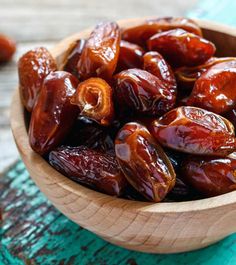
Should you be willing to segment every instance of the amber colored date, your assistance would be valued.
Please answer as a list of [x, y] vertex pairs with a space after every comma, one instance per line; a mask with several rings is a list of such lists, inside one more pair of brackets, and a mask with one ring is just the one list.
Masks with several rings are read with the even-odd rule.
[[176, 82], [175, 77], [171, 68], [162, 56], [162, 55], [157, 52], [147, 52], [143, 57], [143, 69], [158, 77], [169, 90], [174, 94], [176, 94], [177, 86]]
[[45, 78], [42, 89], [32, 113], [29, 129], [29, 138], [32, 149], [39, 154], [44, 155], [57, 146], [63, 141], [65, 137], [72, 127], [78, 114], [78, 107], [69, 102], [75, 91], [78, 81], [74, 76], [69, 73], [62, 71], [57, 71], [52, 73], [51, 73]]
[[76, 76], [78, 75], [77, 66], [79, 60], [86, 43], [86, 40], [82, 39], [80, 39], [73, 43], [72, 43], [67, 52], [64, 64], [63, 70], [68, 72]]
[[49, 157], [49, 161], [52, 166], [57, 170], [66, 176], [77, 182], [81, 183], [94, 189], [98, 191], [103, 192], [110, 195], [117, 196], [121, 196], [123, 193], [127, 185], [127, 182], [124, 176], [120, 170], [117, 162], [115, 156], [114, 156], [96, 151], [83, 146], [77, 147], [70, 147], [62, 146], [50, 152]]
[[205, 62], [214, 55], [216, 49], [213, 43], [196, 35], [181, 29], [177, 29], [173, 30], [167, 31], [153, 35], [147, 42], [148, 48], [151, 51], [156, 51], [162, 54], [162, 55], [171, 65], [175, 67], [186, 66], [195, 66], [201, 64]]
[[166, 112], [174, 106], [176, 97], [176, 92], [166, 87], [164, 82], [155, 76], [148, 72], [143, 70], [137, 69], [129, 69], [121, 72], [115, 76], [115, 91], [120, 108], [121, 107], [125, 106], [125, 107], [135, 111], [138, 113], [144, 113], [150, 115], [161, 115]]
[[187, 107], [180, 107], [172, 110], [157, 120], [154, 121], [150, 127], [152, 133], [161, 144], [170, 148], [187, 153], [220, 156], [225, 156], [236, 150], [236, 139], [234, 135], [234, 129], [232, 124], [224, 118], [214, 113], [198, 108], [186, 106]]
[[158, 202], [164, 199], [166, 195], [173, 187], [175, 183], [175, 173], [170, 161], [162, 149], [157, 143], [146, 128], [146, 127], [140, 124], [132, 122], [124, 125], [117, 135], [115, 142], [115, 150], [117, 159], [123, 172], [130, 184], [146, 198], [151, 201]]
[[223, 62], [212, 66], [204, 73], [201, 76], [195, 83], [194, 87], [190, 96], [186, 103], [189, 105], [200, 107], [216, 113], [221, 114], [226, 112], [236, 107], [236, 60], [232, 60], [230, 61]]
[[130, 42], [135, 43], [144, 47], [146, 46], [146, 41], [152, 36], [157, 33], [169, 30], [174, 29], [180, 28], [200, 36], [202, 35], [201, 29], [199, 27], [194, 21], [190, 19], [182, 18], [165, 17], [163, 18], [150, 19], [145, 21], [141, 24], [128, 28], [124, 29], [122, 32], [122, 39], [123, 39]]
[[114, 115], [114, 109], [112, 95], [112, 89], [108, 83], [104, 80], [100, 78], [89, 78], [78, 85], [76, 92], [71, 101], [71, 103], [79, 106], [80, 111], [80, 115], [85, 116], [92, 119], [105, 126], [110, 124], [112, 122]]
[[0, 35], [0, 63], [8, 62], [12, 57], [16, 50], [16, 44], [12, 39], [5, 35], [1, 34]]
[[193, 67], [182, 67], [175, 69], [175, 71], [174, 73], [176, 77], [178, 83], [178, 87], [181, 89], [188, 89], [188, 90], [192, 89], [197, 79], [212, 66], [222, 62], [233, 61], [231, 60], [236, 60], [236, 58], [234, 57], [212, 57], [203, 64]]
[[120, 45], [120, 49], [117, 67], [116, 73], [126, 69], [133, 68], [142, 68], [143, 62], [143, 57], [144, 51], [141, 47], [136, 44], [131, 43], [123, 40], [121, 40]]
[[232, 154], [227, 157], [223, 158], [199, 157], [190, 157], [184, 164], [182, 170], [182, 174], [185, 179], [190, 184], [199, 192], [207, 196], [215, 196], [223, 194], [231, 191], [236, 190], [236, 158], [235, 154]]
[[118, 26], [115, 22], [105, 22], [97, 25], [91, 34], [86, 43], [81, 55], [77, 66], [79, 77], [84, 80], [90, 77], [95, 77], [97, 76], [105, 79], [106, 80], [110, 80], [114, 71], [115, 71], [118, 59], [120, 46], [120, 30]]
[[26, 109], [30, 112], [32, 111], [36, 101], [39, 93], [42, 87], [43, 82], [46, 76], [51, 72], [57, 69], [56, 63], [54, 59], [46, 48], [40, 47], [29, 51], [22, 56], [19, 60], [18, 65], [18, 71], [20, 88], [21, 99], [23, 104]]

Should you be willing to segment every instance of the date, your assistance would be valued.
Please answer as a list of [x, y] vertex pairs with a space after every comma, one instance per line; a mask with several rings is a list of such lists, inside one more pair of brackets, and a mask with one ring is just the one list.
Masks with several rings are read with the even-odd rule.
[[158, 202], [163, 200], [168, 192], [172, 189], [175, 183], [175, 173], [171, 163], [160, 146], [157, 143], [146, 128], [146, 127], [140, 124], [132, 122], [124, 125], [117, 135], [115, 142], [115, 151], [118, 162], [124, 174], [131, 185], [146, 198], [151, 201]]
[[119, 106], [133, 110], [138, 113], [144, 113], [148, 115], [161, 115], [169, 110], [174, 106], [176, 98], [176, 91], [168, 88], [163, 81], [158, 78], [150, 73], [144, 70], [138, 69], [129, 69], [121, 72], [114, 77], [115, 81], [115, 91], [117, 99]]
[[31, 50], [26, 53], [19, 59], [18, 66], [18, 73], [19, 79], [21, 99], [23, 104], [27, 111], [32, 112], [39, 93], [42, 87], [44, 79], [51, 72], [56, 71], [57, 67], [54, 59], [47, 49], [43, 47], [41, 47]]
[[105, 126], [110, 125], [114, 117], [113, 94], [112, 88], [110, 86], [106, 81], [100, 78], [89, 78], [78, 85], [76, 92], [71, 100], [71, 103], [77, 105], [80, 110], [80, 115], [87, 117], [94, 120], [100, 124]]
[[118, 25], [114, 22], [105, 22], [97, 25], [91, 34], [86, 43], [79, 60], [77, 66], [79, 77], [84, 80], [90, 77], [100, 77], [108, 81], [110, 80], [116, 68], [117, 63], [119, 54], [120, 46], [120, 30]]
[[76, 182], [83, 184], [98, 191], [114, 196], [121, 196], [124, 192], [127, 185], [126, 179], [120, 170], [117, 162], [115, 156], [114, 156], [96, 151], [83, 146], [76, 147], [72, 147], [62, 146], [50, 152], [49, 157], [49, 163], [58, 171]]
[[61, 143], [72, 127], [78, 115], [78, 107], [70, 103], [71, 98], [75, 92], [78, 82], [78, 81], [72, 74], [62, 71], [57, 71], [52, 73], [51, 73], [45, 78], [42, 89], [32, 113], [29, 129], [29, 138], [30, 144], [33, 150], [41, 155], [45, 155], [46, 154]]
[[216, 113], [221, 114], [231, 110], [236, 107], [236, 60], [231, 60], [214, 65], [211, 67], [197, 79], [191, 94], [186, 103], [189, 105], [200, 107]]
[[187, 182], [192, 185], [199, 193], [203, 194], [208, 197], [220, 195], [231, 191], [236, 190], [236, 154], [234, 153], [227, 157], [223, 158], [214, 157], [216, 158], [208, 157], [191, 157], [187, 160], [185, 162], [182, 169], [182, 173]]
[[225, 156], [235, 151], [236, 149], [236, 139], [234, 135], [234, 127], [228, 120], [214, 113], [199, 108], [187, 106], [183, 106], [172, 110], [153, 122], [150, 127], [151, 132], [158, 141], [160, 143], [165, 146], [182, 152], [203, 155]]
[[156, 51], [162, 54], [162, 55], [167, 61], [169, 63], [174, 67], [187, 66], [194, 66], [202, 64], [208, 60], [208, 59], [214, 55], [216, 49], [213, 43], [197, 35], [193, 34], [181, 29], [174, 29], [176, 30], [171, 30], [155, 34], [147, 41], [148, 49], [151, 51]]
[[14, 41], [6, 35], [0, 34], [0, 63], [4, 63], [10, 61], [16, 50], [16, 45], [15, 41]]
[[142, 23], [138, 25], [128, 28], [124, 29], [122, 32], [122, 39], [123, 39], [130, 42], [135, 43], [144, 47], [146, 46], [146, 41], [152, 36], [157, 33], [179, 28], [183, 29], [189, 32], [193, 33], [197, 35], [202, 36], [202, 33], [200, 28], [193, 20], [184, 18], [162, 17], [164, 18], [159, 18], [146, 20]]

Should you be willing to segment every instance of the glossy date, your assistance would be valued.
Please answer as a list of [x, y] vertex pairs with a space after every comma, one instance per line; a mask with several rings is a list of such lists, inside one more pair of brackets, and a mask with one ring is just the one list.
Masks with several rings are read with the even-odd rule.
[[170, 161], [162, 149], [157, 143], [146, 128], [146, 127], [140, 124], [132, 122], [124, 125], [117, 135], [115, 142], [115, 151], [118, 162], [123, 172], [130, 184], [146, 198], [151, 201], [158, 202], [164, 199], [166, 195], [173, 187], [175, 183], [175, 173]]

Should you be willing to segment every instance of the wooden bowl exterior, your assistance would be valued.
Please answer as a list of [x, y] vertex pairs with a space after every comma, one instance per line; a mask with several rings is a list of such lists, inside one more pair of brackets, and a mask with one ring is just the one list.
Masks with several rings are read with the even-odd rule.
[[[151, 203], [130, 201], [113, 197], [91, 190], [76, 183], [70, 180], [55, 170], [40, 156], [31, 149], [28, 140], [24, 117], [24, 110], [20, 101], [18, 88], [14, 95], [11, 108], [11, 124], [14, 137], [21, 156], [32, 178], [40, 189], [48, 198], [53, 204], [57, 208], [65, 215], [72, 220], [83, 227], [93, 232], [106, 240], [117, 245], [130, 249], [144, 252], [155, 253], [174, 253], [198, 249], [209, 245], [219, 240], [236, 231], [236, 191], [223, 195], [212, 198], [187, 202], [165, 203]], [[236, 30], [228, 27], [204, 21], [198, 21], [206, 38], [213, 40], [221, 51], [221, 55], [236, 56]], [[61, 65], [65, 54], [71, 42], [79, 38], [86, 38], [91, 30], [85, 31], [74, 35], [60, 42], [52, 51], [59, 65]], [[118, 23], [123, 27], [128, 26], [139, 22], [144, 19], [136, 19], [134, 20], [125, 20]]]

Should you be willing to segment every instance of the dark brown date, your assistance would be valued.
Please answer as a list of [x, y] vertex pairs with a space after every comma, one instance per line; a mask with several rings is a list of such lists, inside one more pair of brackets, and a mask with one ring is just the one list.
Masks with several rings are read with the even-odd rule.
[[170, 148], [187, 153], [220, 156], [225, 156], [236, 150], [236, 139], [234, 135], [234, 129], [232, 124], [224, 118], [214, 113], [198, 108], [186, 106], [187, 107], [180, 107], [172, 110], [157, 120], [154, 121], [151, 126], [151, 132], [161, 144]]
[[6, 35], [0, 34], [0, 63], [4, 63], [9, 61], [12, 57], [14, 54], [16, 50], [16, 45], [15, 41], [14, 41]]
[[158, 77], [169, 90], [174, 94], [176, 94], [177, 86], [176, 82], [175, 77], [171, 68], [161, 55], [157, 52], [147, 52], [143, 57], [143, 69]]
[[116, 73], [126, 69], [133, 68], [142, 68], [143, 62], [143, 58], [144, 50], [139, 46], [135, 44], [122, 40], [121, 39], [120, 45], [120, 49], [117, 67]]
[[190, 157], [184, 164], [182, 170], [182, 174], [186, 180], [190, 184], [199, 192], [207, 197], [220, 195], [231, 191], [236, 190], [236, 155], [234, 154], [229, 156], [224, 158], [199, 157]]
[[100, 78], [89, 78], [78, 85], [78, 87], [71, 101], [72, 104], [78, 105], [80, 111], [80, 115], [85, 116], [94, 120], [100, 124], [106, 126], [112, 123], [114, 115], [113, 97], [113, 93], [112, 89], [108, 83], [104, 80]]
[[236, 60], [228, 61], [216, 64], [211, 67], [197, 79], [191, 94], [187, 102], [188, 106], [189, 105], [200, 107], [216, 113], [221, 114], [226, 112], [236, 107]]
[[216, 49], [213, 43], [196, 35], [181, 29], [175, 29], [177, 30], [172, 30], [156, 34], [149, 39], [147, 43], [149, 51], [156, 51], [162, 54], [162, 56], [166, 59], [168, 63], [175, 67], [186, 66], [194, 66], [202, 64], [208, 60], [208, 59], [214, 55]]
[[102, 78], [106, 80], [110, 80], [114, 71], [115, 71], [118, 59], [120, 46], [120, 30], [118, 26], [115, 22], [105, 22], [99, 24], [95, 27], [86, 43], [81, 55], [77, 66], [79, 75], [83, 80], [88, 78], [97, 76]]
[[86, 40], [82, 39], [81, 39], [72, 43], [67, 52], [64, 64], [63, 70], [68, 72], [76, 76], [78, 76], [78, 74], [77, 65], [83, 50], [85, 46]]
[[175, 173], [170, 161], [162, 149], [148, 131], [145, 126], [134, 122], [132, 123], [128, 123], [118, 132], [115, 142], [115, 150], [117, 159], [123, 172], [130, 184], [146, 198], [151, 201], [158, 202], [164, 199], [166, 195], [173, 187], [175, 183]]
[[132, 110], [136, 111], [138, 113], [144, 113], [150, 115], [161, 115], [169, 110], [174, 107], [176, 96], [176, 91], [171, 90], [165, 86], [164, 82], [155, 76], [148, 72], [143, 70], [137, 69], [129, 69], [121, 72], [115, 76], [115, 90], [118, 102], [120, 107], [125, 107]]
[[72, 74], [62, 71], [57, 71], [49, 74], [45, 79], [40, 93], [32, 113], [29, 129], [29, 138], [32, 149], [39, 154], [44, 155], [60, 144], [72, 127], [78, 114], [78, 107], [70, 103], [71, 98], [75, 92], [78, 82], [78, 81]]
[[19, 60], [18, 65], [18, 71], [20, 88], [21, 99], [23, 104], [26, 109], [30, 112], [32, 111], [36, 101], [39, 93], [42, 87], [45, 77], [51, 72], [57, 69], [56, 63], [54, 59], [46, 48], [40, 47], [29, 51], [22, 56]]
[[122, 39], [126, 40], [130, 42], [135, 43], [144, 47], [145, 47], [146, 43], [146, 42], [150, 37], [159, 32], [161, 32], [173, 29], [181, 28], [189, 32], [191, 32], [197, 35], [201, 36], [202, 34], [200, 27], [192, 20], [190, 19], [182, 18], [164, 17], [162, 18], [150, 19], [145, 21], [141, 24], [128, 28], [124, 29], [122, 32]]
[[127, 185], [127, 182], [124, 176], [120, 170], [115, 157], [109, 154], [102, 153], [88, 148], [83, 146], [77, 147], [65, 147], [60, 147], [50, 152], [49, 157], [49, 161], [52, 166], [57, 170], [66, 176], [75, 181], [85, 185], [98, 191], [103, 192], [110, 195], [117, 196], [121, 196], [123, 193]]
[[233, 124], [234, 128], [236, 128], [236, 108], [234, 109], [233, 109], [228, 112], [224, 114], [224, 117], [227, 119]]

